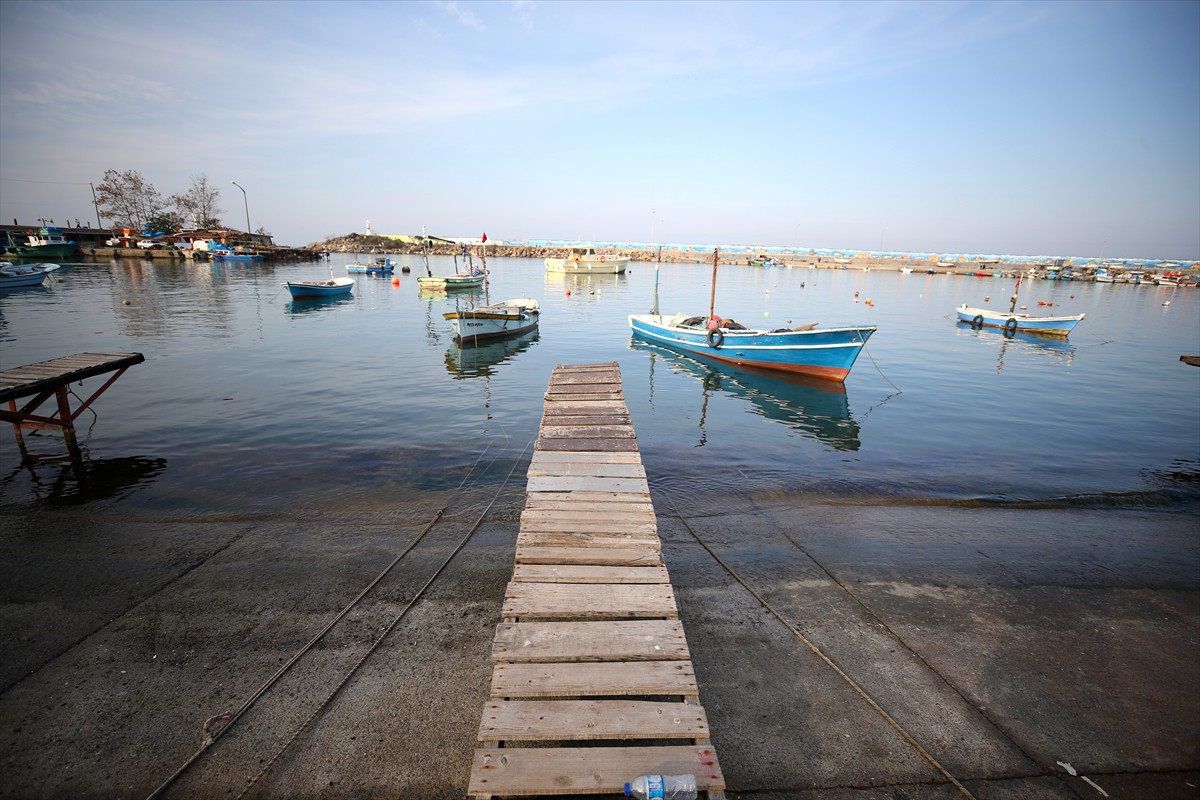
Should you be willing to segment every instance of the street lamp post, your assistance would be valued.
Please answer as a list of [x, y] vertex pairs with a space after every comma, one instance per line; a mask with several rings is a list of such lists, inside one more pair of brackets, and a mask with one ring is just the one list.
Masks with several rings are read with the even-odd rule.
[[250, 224], [250, 218], [248, 210], [248, 201], [246, 193], [246, 190], [235, 181], [232, 183], [239, 188], [243, 192], [245, 209], [247, 226], [247, 232], [248, 236], [252, 236]]

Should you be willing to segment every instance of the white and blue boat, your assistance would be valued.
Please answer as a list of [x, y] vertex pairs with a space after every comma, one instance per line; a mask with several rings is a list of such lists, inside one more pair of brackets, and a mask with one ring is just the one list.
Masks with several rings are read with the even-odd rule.
[[[682, 352], [734, 365], [816, 377], [840, 382], [845, 380], [866, 342], [877, 329], [873, 326], [819, 328], [813, 323], [797, 327], [765, 330], [747, 328], [730, 319], [724, 319], [714, 314], [710, 303], [709, 315], [702, 317], [687, 317], [681, 314], [669, 317], [657, 313], [657, 286], [653, 311], [648, 314], [629, 315], [629, 322], [633, 335]], [[714, 253], [712, 286], [714, 301], [719, 250]]]
[[367, 263], [355, 262], [346, 265], [347, 273], [388, 274], [394, 272], [394, 265], [390, 258], [384, 257], [379, 257]]
[[1024, 333], [1066, 337], [1086, 315], [1036, 316], [1017, 310], [1017, 306], [1022, 277], [1018, 276], [1008, 312], [1003, 312], [966, 306], [965, 302], [955, 310], [958, 321], [968, 323], [974, 328], [992, 327], [1002, 329], [1006, 336]]

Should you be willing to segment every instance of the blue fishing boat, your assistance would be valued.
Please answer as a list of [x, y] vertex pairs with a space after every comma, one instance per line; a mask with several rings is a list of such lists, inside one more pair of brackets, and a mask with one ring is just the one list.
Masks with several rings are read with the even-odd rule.
[[819, 328], [815, 322], [794, 328], [750, 329], [731, 319], [725, 319], [713, 314], [719, 249], [714, 254], [711, 302], [708, 316], [688, 317], [682, 314], [667, 317], [657, 312], [657, 287], [654, 311], [648, 314], [629, 315], [629, 322], [633, 335], [690, 354], [735, 365], [811, 376], [836, 381], [844, 381], [867, 340], [877, 329], [873, 326]]
[[293, 299], [316, 299], [349, 294], [354, 284], [354, 278], [331, 278], [324, 280], [296, 281], [286, 281], [281, 284], [287, 288]]

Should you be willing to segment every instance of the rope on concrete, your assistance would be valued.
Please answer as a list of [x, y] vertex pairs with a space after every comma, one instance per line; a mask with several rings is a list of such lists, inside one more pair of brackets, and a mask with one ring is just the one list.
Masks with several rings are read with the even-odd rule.
[[505, 487], [528, 448], [527, 444], [493, 497], [476, 522], [438, 568], [364, 653], [347, 673], [330, 694], [294, 732], [288, 740], [253, 778], [249, 780], [235, 800], [241, 800], [262, 776], [266, 774], [299, 737], [329, 705], [377, 648], [382, 641], [387, 637], [462, 549], [481, 525], [484, 519]]
[[850, 676], [839, 667], [816, 645], [806, 637], [790, 622], [786, 619], [743, 579], [710, 547], [701, 538], [679, 511], [671, 504], [672, 511], [700, 546], [765, 609], [838, 675], [923, 757], [930, 764], [964, 796], [970, 800], [975, 800], [974, 796], [931, 754], [926, 750]]

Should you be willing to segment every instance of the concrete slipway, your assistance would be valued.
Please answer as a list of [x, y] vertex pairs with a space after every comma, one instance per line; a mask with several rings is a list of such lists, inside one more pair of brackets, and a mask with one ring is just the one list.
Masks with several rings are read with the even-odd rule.
[[[1197, 798], [1200, 794], [1200, 546], [1195, 515], [1157, 510], [985, 509], [839, 504], [796, 496], [714, 497], [680, 510], [656, 494], [659, 530], [730, 798], [838, 800], [963, 797], [950, 778], [976, 798]], [[417, 544], [344, 619], [161, 793], [165, 797], [345, 797], [462, 798], [491, 669], [490, 648], [510, 570], [523, 497], [525, 457], [504, 486], [384, 498], [369, 508], [327, 508], [263, 517], [136, 513], [113, 508], [6, 508], [0, 512], [5, 570], [0, 611], [0, 797], [147, 797], [199, 751], [205, 732], [219, 730], [221, 713], [235, 711], [415, 540]], [[664, 466], [646, 462], [652, 490]]]

